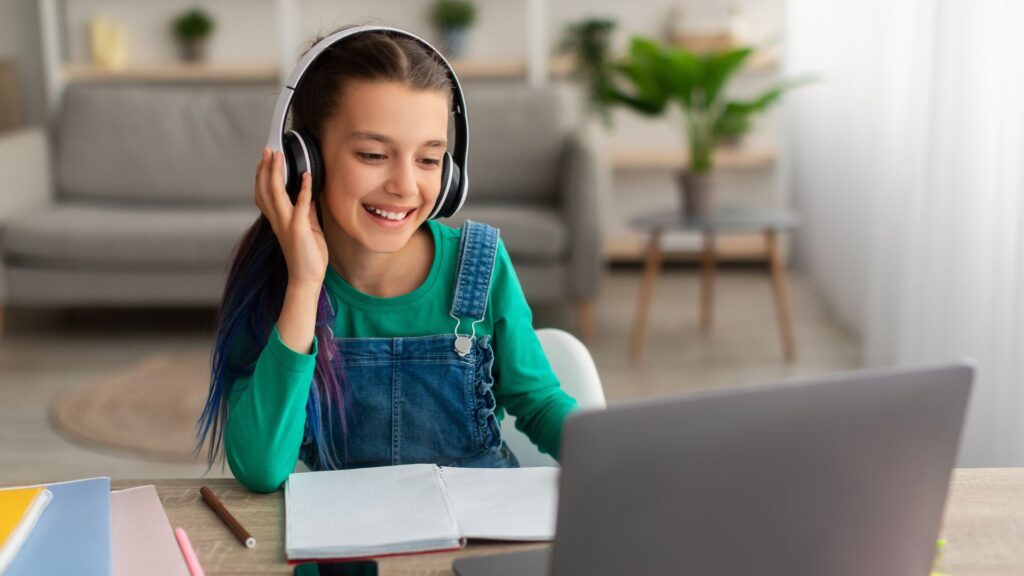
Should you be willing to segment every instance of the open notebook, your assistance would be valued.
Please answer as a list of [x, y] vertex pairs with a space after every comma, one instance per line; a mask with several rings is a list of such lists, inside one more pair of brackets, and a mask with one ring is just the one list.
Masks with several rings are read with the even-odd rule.
[[291, 474], [285, 487], [286, 510], [286, 552], [290, 560], [317, 559], [349, 559], [460, 548], [468, 538], [521, 541], [553, 540], [556, 520], [558, 468], [481, 469], [440, 467], [428, 463], [337, 471], [297, 473]]

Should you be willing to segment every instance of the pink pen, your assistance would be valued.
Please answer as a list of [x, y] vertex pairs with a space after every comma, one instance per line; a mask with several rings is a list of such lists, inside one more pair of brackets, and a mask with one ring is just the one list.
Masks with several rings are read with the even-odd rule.
[[200, 564], [188, 537], [183, 528], [179, 527], [175, 529], [175, 535], [189, 570], [192, 576], [206, 576]]

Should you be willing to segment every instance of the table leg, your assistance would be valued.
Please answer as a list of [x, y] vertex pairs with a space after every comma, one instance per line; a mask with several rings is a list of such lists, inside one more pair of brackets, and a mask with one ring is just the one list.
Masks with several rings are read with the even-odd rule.
[[580, 339], [585, 342], [589, 342], [593, 339], [595, 331], [594, 310], [594, 304], [593, 300], [580, 301], [577, 305], [577, 312], [578, 328]]
[[660, 269], [662, 255], [661, 250], [661, 232], [656, 229], [651, 235], [646, 255], [643, 281], [638, 298], [631, 343], [631, 356], [633, 360], [638, 360], [643, 351], [650, 306], [656, 279]]
[[777, 234], [774, 230], [764, 232], [770, 265], [777, 312], [785, 360], [790, 363], [795, 362], [797, 351], [789, 300], [787, 275], [781, 255], [781, 251], [778, 243]]
[[713, 321], [713, 296], [716, 267], [715, 238], [713, 231], [706, 231], [703, 236], [703, 248], [701, 258], [702, 269], [701, 286], [700, 328], [705, 331], [710, 331]]

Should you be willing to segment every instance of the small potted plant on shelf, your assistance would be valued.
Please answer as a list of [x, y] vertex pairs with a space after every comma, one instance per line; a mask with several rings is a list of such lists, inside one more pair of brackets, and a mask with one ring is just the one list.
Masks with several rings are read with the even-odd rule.
[[216, 26], [215, 22], [210, 15], [201, 9], [197, 7], [180, 14], [173, 22], [173, 32], [178, 42], [182, 59], [192, 63], [199, 62], [205, 59], [207, 42]]
[[624, 58], [609, 63], [608, 69], [591, 88], [595, 98], [607, 105], [621, 105], [647, 116], [662, 116], [674, 105], [682, 110], [689, 151], [689, 161], [679, 176], [684, 212], [689, 217], [705, 216], [711, 207], [716, 146], [725, 143], [734, 143], [750, 129], [753, 118], [777, 103], [784, 92], [807, 80], [783, 81], [767, 89], [752, 99], [733, 99], [726, 95], [729, 83], [754, 53], [754, 48], [748, 46], [698, 53], [677, 45], [664, 45], [652, 39], [638, 36], [632, 38], [628, 53]]
[[476, 7], [470, 0], [439, 0], [433, 4], [431, 12], [431, 20], [441, 33], [442, 39], [442, 45], [446, 47], [445, 51], [450, 58], [462, 58], [465, 53], [465, 42], [466, 32], [476, 19]]
[[610, 80], [610, 37], [616, 25], [614, 20], [603, 18], [590, 18], [566, 26], [559, 48], [559, 52], [570, 56], [573, 62], [573, 77], [585, 85], [586, 107], [588, 112], [600, 116], [606, 126], [611, 126], [610, 106], [611, 102], [603, 88]]

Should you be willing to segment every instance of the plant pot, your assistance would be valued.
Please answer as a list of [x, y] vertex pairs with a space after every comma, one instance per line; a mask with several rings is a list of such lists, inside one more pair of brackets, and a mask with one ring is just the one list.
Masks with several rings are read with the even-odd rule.
[[683, 216], [689, 219], [703, 217], [709, 215], [713, 206], [714, 177], [712, 172], [697, 172], [686, 170], [680, 173], [679, 177], [680, 189], [682, 197], [682, 210]]
[[183, 61], [191, 63], [197, 63], [205, 60], [207, 51], [207, 39], [205, 38], [191, 38], [185, 39], [183, 38], [178, 40], [180, 55]]
[[442, 43], [446, 48], [444, 51], [446, 56], [450, 59], [462, 58], [465, 54], [465, 49], [467, 32], [467, 28], [463, 27], [448, 27], [441, 30], [442, 38]]

